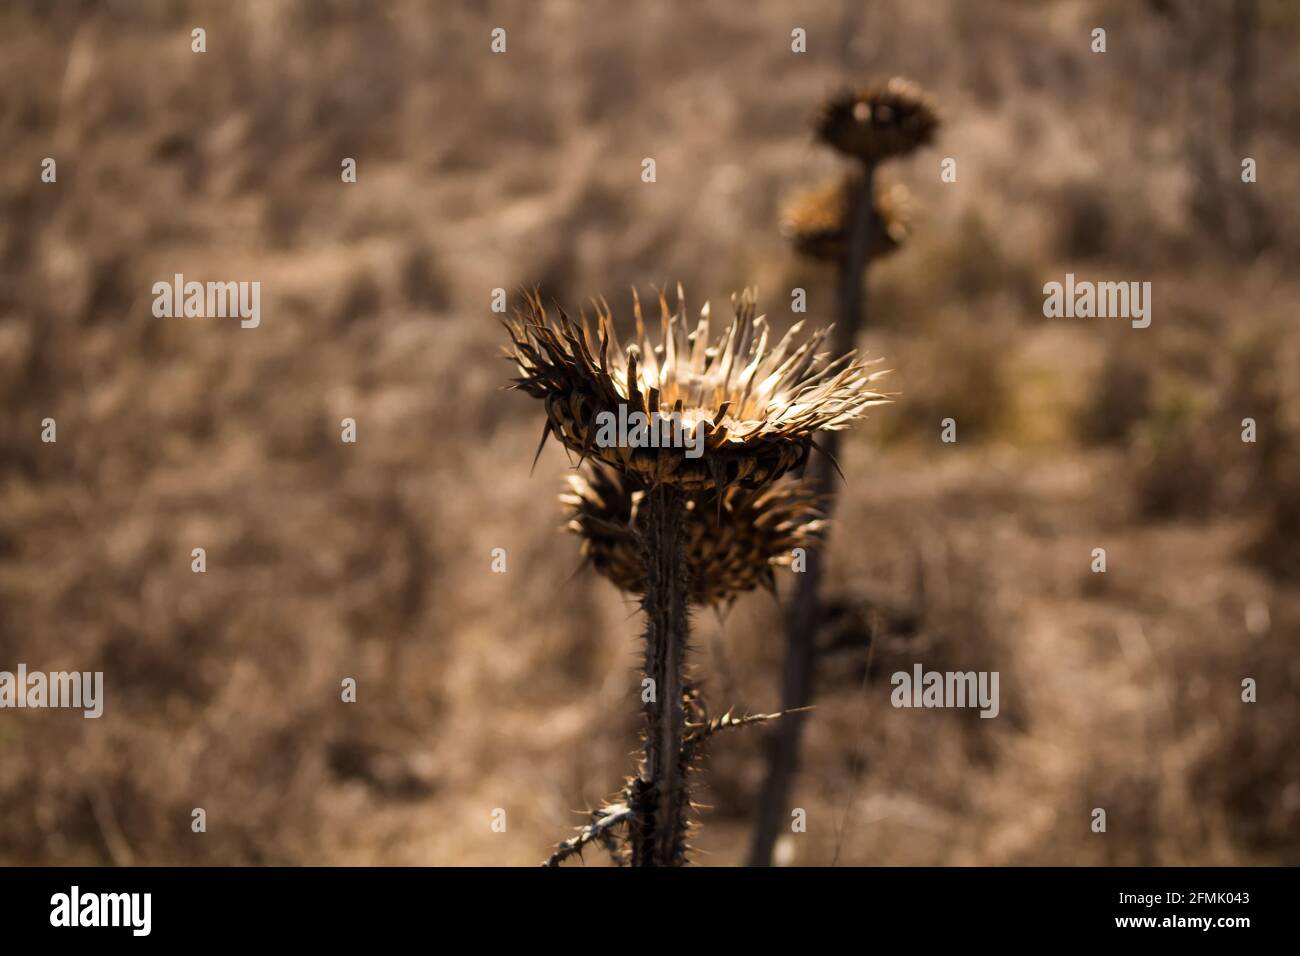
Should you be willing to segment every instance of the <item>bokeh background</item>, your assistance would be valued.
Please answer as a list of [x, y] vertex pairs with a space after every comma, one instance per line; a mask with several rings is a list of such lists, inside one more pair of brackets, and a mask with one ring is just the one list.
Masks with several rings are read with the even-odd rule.
[[[830, 547], [835, 613], [793, 803], [808, 810], [808, 833], [785, 840], [779, 858], [798, 864], [1254, 864], [1300, 862], [1300, 274], [1300, 8], [1284, 0], [1035, 3], [992, 0], [688, 3], [269, 0], [198, 3], [8, 0], [0, 19], [0, 668], [104, 670], [107, 712], [98, 722], [59, 710], [0, 712], [0, 862], [7, 864], [536, 864], [623, 780], [637, 743], [637, 609], [580, 565], [555, 500], [569, 461], [553, 446], [528, 473], [542, 419], [532, 400], [509, 391], [491, 290], [533, 287], [571, 309], [600, 294], [625, 313], [633, 286], [682, 282], [694, 306], [752, 284], [775, 326], [790, 324], [790, 289], [808, 290], [810, 322], [832, 320], [834, 275], [794, 257], [777, 230], [783, 200], [842, 167], [808, 131], [815, 106], [840, 83], [905, 74], [936, 94], [947, 120], [935, 145], [884, 174], [913, 194], [912, 234], [903, 251], [873, 268], [863, 349], [886, 358], [897, 400], [854, 431], [843, 454], [844, 500]], [[697, 620], [700, 672], [713, 707], [775, 709], [783, 639], [777, 602], [761, 594]], [[701, 780], [699, 863], [743, 862], [763, 763], [762, 730], [719, 737]], [[1001, 717], [890, 708], [888, 674], [914, 664], [1001, 672]], [[1139, 332], [1123, 321], [1044, 319], [1041, 286], [1069, 271], [1084, 279], [1153, 282], [1154, 324]], [[179, 272], [191, 279], [262, 282], [262, 324], [153, 318], [151, 284]], [[938, 442], [942, 417], [958, 420], [958, 443]], [[340, 443], [341, 418], [357, 419], [358, 444]], [[939, 182], [942, 157], [958, 159], [958, 182]], [[1089, 573], [1094, 547], [1107, 548], [1109, 573]], [[1257, 159], [1258, 183], [1240, 182], [1241, 157]], [[191, 548], [207, 548], [208, 573], [190, 572]], [[1107, 808], [1108, 833], [1090, 832], [1091, 808]], [[40, 443], [42, 418], [57, 419], [58, 444]], [[1259, 703], [1240, 702], [1242, 678], [1258, 680]], [[344, 676], [359, 681], [357, 704], [339, 701]], [[507, 54], [489, 52], [492, 28], [507, 29]], [[807, 29], [808, 53], [790, 53], [792, 28]], [[357, 159], [358, 182], [340, 182], [341, 158]], [[207, 30], [207, 53], [191, 53], [190, 29]], [[45, 156], [57, 158], [57, 184], [39, 180]], [[1239, 441], [1246, 416], [1258, 420], [1259, 442]], [[489, 572], [495, 547], [507, 549], [508, 573]], [[1095, 26], [1108, 30], [1106, 54], [1089, 51]], [[190, 832], [192, 808], [207, 810], [207, 833]], [[656, 159], [657, 183], [641, 182], [642, 158]]]

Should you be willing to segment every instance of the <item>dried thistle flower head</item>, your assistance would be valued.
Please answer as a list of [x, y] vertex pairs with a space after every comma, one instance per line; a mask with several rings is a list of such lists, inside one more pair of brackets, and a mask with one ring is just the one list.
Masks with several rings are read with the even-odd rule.
[[896, 76], [883, 85], [857, 90], [846, 90], [833, 96], [823, 105], [815, 120], [815, 133], [824, 142], [839, 151], [871, 163], [906, 153], [930, 142], [939, 123], [938, 111], [933, 99], [912, 82]]
[[[535, 293], [527, 298], [526, 308], [506, 323], [512, 342], [506, 353], [520, 370], [514, 386], [545, 402], [547, 419], [542, 441], [551, 433], [580, 456], [604, 461], [648, 487], [666, 484], [687, 492], [723, 488], [735, 484], [756, 489], [805, 462], [816, 432], [844, 429], [870, 406], [887, 401], [870, 386], [883, 372], [872, 373], [850, 353], [832, 361], [819, 349], [829, 330], [821, 329], [799, 343], [801, 322], [772, 346], [765, 318], [756, 315], [752, 292], [732, 297], [734, 316], [726, 332], [710, 345], [708, 305], [693, 329], [688, 326], [680, 286], [673, 311], [661, 293], [659, 345], [647, 335], [638, 298], [635, 305], [636, 339], [625, 350], [620, 346], [608, 305], [598, 303], [595, 335], [584, 316], [576, 323], [561, 310], [553, 320]], [[675, 427], [654, 428], [633, 437], [633, 415]]]
[[[744, 592], [760, 587], [775, 590], [774, 568], [791, 564], [793, 548], [817, 548], [827, 525], [814, 492], [800, 484], [786, 480], [761, 489], [729, 488], [722, 493], [721, 506], [712, 493], [698, 493], [687, 496], [683, 549], [690, 580], [690, 600], [697, 605], [727, 604]], [[645, 565], [641, 538], [644, 522], [644, 489], [632, 480], [603, 465], [588, 465], [581, 473], [571, 475], [561, 501], [569, 518], [566, 528], [582, 537], [582, 553], [593, 567], [623, 591], [641, 595], [645, 585]]]
[[[784, 209], [780, 230], [800, 254], [819, 261], [844, 262], [847, 250], [850, 204], [862, 172], [854, 170], [835, 177], [796, 195]], [[905, 186], [876, 186], [873, 195], [873, 218], [868, 247], [869, 259], [881, 258], [898, 250], [909, 234], [908, 220], [911, 201]]]

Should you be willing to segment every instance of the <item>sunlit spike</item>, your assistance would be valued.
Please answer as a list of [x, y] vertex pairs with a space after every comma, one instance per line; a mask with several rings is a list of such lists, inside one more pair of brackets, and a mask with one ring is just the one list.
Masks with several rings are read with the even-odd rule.
[[645, 331], [640, 299], [637, 291], [634, 287], [632, 291], [634, 304], [635, 328], [636, 342], [641, 343], [645, 341]]

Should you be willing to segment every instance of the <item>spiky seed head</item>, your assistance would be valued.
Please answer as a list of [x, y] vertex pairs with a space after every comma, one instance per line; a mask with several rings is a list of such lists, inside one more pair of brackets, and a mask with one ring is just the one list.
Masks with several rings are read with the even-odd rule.
[[[844, 262], [847, 250], [850, 204], [863, 174], [858, 170], [852, 170], [795, 195], [783, 212], [781, 232], [800, 254], [819, 261]], [[901, 184], [876, 186], [873, 192], [873, 218], [868, 243], [868, 257], [872, 260], [886, 256], [898, 250], [909, 234], [908, 223], [911, 201], [908, 191]]]
[[[687, 496], [683, 549], [689, 575], [692, 602], [701, 606], [727, 604], [743, 593], [761, 587], [770, 591], [775, 589], [774, 568], [791, 564], [793, 548], [818, 548], [827, 524], [817, 496], [803, 485], [787, 480], [757, 490], [734, 486], [724, 490], [720, 507], [714, 493], [699, 492]], [[645, 566], [640, 535], [644, 529], [643, 486], [610, 468], [592, 463], [568, 478], [568, 486], [561, 499], [568, 517], [567, 529], [581, 537], [583, 555], [597, 571], [623, 591], [635, 594], [644, 593]]]
[[[668, 483], [688, 492], [738, 485], [760, 488], [806, 461], [815, 433], [842, 429], [886, 398], [870, 386], [883, 372], [870, 372], [851, 352], [834, 360], [818, 350], [830, 329], [821, 329], [802, 339], [799, 322], [773, 346], [765, 318], [757, 315], [752, 291], [732, 298], [734, 316], [726, 331], [711, 344], [708, 304], [693, 329], [689, 325], [679, 285], [674, 310], [660, 294], [660, 337], [657, 345], [646, 332], [639, 298], [635, 299], [636, 338], [625, 351], [619, 343], [609, 305], [598, 302], [595, 334], [584, 315], [576, 322], [562, 311], [550, 317], [536, 293], [527, 297], [525, 308], [505, 323], [512, 341], [506, 353], [520, 371], [513, 386], [546, 403], [546, 432], [583, 457], [608, 463], [647, 487]], [[611, 422], [629, 421], [633, 413], [679, 421], [693, 448], [658, 441], [662, 447], [632, 447], [628, 441], [610, 441]]]
[[907, 153], [931, 141], [940, 121], [935, 101], [914, 83], [896, 76], [885, 83], [858, 90], [846, 89], [830, 97], [818, 112], [814, 126], [818, 138], [838, 151], [871, 163]]

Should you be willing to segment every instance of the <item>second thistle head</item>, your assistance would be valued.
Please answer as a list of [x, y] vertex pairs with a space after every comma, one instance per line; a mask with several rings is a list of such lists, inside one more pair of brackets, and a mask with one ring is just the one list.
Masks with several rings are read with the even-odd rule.
[[[796, 194], [783, 210], [781, 232], [800, 254], [815, 260], [839, 263], [844, 262], [850, 234], [850, 207], [862, 170], [851, 170], [817, 186]], [[873, 192], [872, 215], [867, 249], [869, 260], [880, 259], [898, 250], [909, 235], [908, 217], [911, 200], [906, 188], [897, 184], [890, 186], [877, 185]]]
[[[727, 488], [718, 502], [711, 492], [687, 496], [683, 551], [687, 565], [691, 601], [699, 605], [728, 605], [743, 593], [758, 588], [775, 591], [774, 568], [790, 565], [795, 548], [814, 549], [820, 545], [826, 526], [821, 500], [811, 489], [792, 479], [761, 489]], [[596, 570], [623, 591], [642, 595], [645, 587], [645, 557], [642, 541], [645, 523], [644, 492], [634, 481], [603, 465], [587, 465], [581, 472], [569, 476], [567, 490], [561, 497], [568, 518], [566, 529], [582, 537], [582, 555]]]
[[506, 353], [520, 371], [514, 386], [545, 402], [547, 418], [543, 439], [552, 434], [571, 450], [605, 463], [651, 488], [665, 483], [686, 491], [720, 490], [732, 485], [762, 487], [805, 462], [816, 432], [842, 429], [886, 398], [870, 386], [883, 372], [872, 373], [851, 353], [833, 359], [818, 350], [828, 332], [824, 328], [800, 340], [801, 322], [773, 344], [765, 318], [757, 316], [752, 293], [732, 297], [734, 316], [726, 331], [711, 341], [708, 305], [692, 328], [688, 322], [679, 287], [674, 310], [661, 293], [658, 341], [647, 334], [639, 300], [635, 301], [635, 339], [625, 349], [620, 345], [608, 305], [598, 305], [595, 333], [584, 316], [577, 323], [561, 311], [553, 319], [535, 294], [507, 325], [512, 343]]
[[857, 90], [845, 90], [829, 98], [817, 115], [814, 126], [818, 138], [838, 151], [871, 163], [907, 153], [931, 141], [940, 121], [935, 101], [915, 84], [896, 76], [884, 84]]

